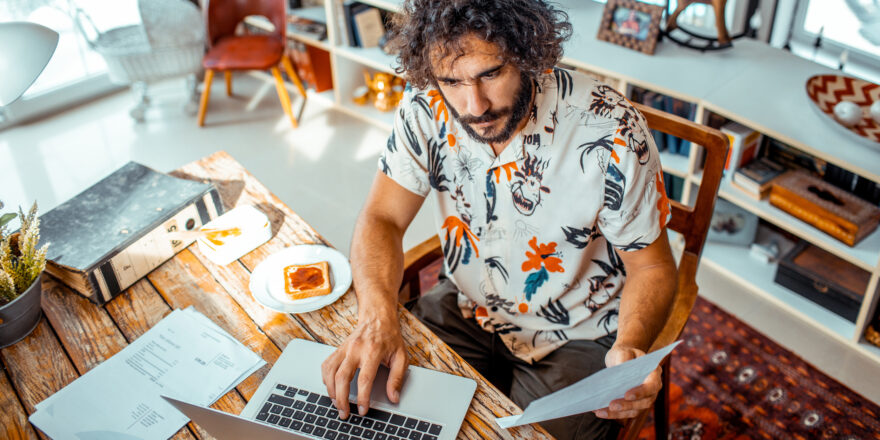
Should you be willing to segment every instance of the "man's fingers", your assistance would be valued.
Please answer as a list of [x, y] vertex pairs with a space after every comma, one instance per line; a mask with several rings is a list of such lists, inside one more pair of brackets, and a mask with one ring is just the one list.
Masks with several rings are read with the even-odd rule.
[[357, 385], [358, 387], [357, 397], [358, 411], [360, 415], [365, 415], [370, 405], [370, 398], [374, 380], [379, 366], [379, 359], [374, 356], [371, 356], [365, 360], [363, 365], [360, 368]]
[[350, 383], [356, 369], [356, 365], [348, 357], [341, 365], [334, 376], [336, 393], [334, 400], [341, 419], [347, 419], [350, 409], [348, 400]]
[[389, 399], [394, 403], [399, 403], [400, 393], [406, 371], [407, 361], [406, 351], [401, 347], [396, 351], [391, 360], [389, 377], [386, 386], [386, 392]]
[[624, 399], [632, 401], [640, 399], [649, 398], [653, 399], [662, 387], [661, 375], [660, 375], [659, 368], [651, 373], [642, 384], [626, 392]]
[[341, 355], [341, 351], [337, 350], [327, 358], [326, 358], [321, 367], [322, 373], [322, 379], [325, 386], [327, 388], [328, 394], [331, 399], [335, 399], [335, 376], [343, 357]]

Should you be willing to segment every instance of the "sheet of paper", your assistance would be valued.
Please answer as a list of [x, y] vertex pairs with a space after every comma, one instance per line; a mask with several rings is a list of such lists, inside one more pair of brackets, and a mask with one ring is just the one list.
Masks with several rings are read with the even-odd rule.
[[168, 438], [189, 420], [161, 398], [161, 394], [205, 405], [213, 403], [245, 378], [264, 365], [264, 361], [203, 315], [190, 308], [185, 310], [176, 310], [127, 347], [36, 406], [37, 411], [28, 419], [52, 438]]
[[583, 413], [607, 407], [611, 401], [623, 397], [627, 391], [643, 383], [649, 374], [656, 369], [665, 356], [669, 354], [681, 341], [678, 341], [659, 350], [616, 366], [601, 370], [586, 378], [569, 386], [531, 402], [521, 414], [495, 419], [499, 426], [506, 428]]

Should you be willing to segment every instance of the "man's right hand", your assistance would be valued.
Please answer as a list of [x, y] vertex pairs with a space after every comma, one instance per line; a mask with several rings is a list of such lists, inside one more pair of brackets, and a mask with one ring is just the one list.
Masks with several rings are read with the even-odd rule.
[[329, 394], [339, 412], [340, 418], [344, 419], [349, 416], [349, 385], [357, 369], [360, 369], [357, 385], [358, 411], [361, 415], [365, 415], [369, 407], [372, 388], [380, 362], [390, 368], [386, 389], [387, 396], [391, 402], [398, 403], [400, 391], [408, 363], [406, 351], [395, 309], [393, 318], [360, 317], [357, 327], [346, 339], [339, 348], [322, 363], [322, 377]]

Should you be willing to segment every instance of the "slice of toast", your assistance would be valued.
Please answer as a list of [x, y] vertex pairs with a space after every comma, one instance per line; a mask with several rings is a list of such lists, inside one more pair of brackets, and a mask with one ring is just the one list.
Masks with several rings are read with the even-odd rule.
[[291, 265], [284, 268], [284, 273], [285, 291], [291, 300], [296, 300], [329, 294], [332, 290], [330, 279], [329, 266], [327, 261], [316, 262], [316, 263], [300, 265]]

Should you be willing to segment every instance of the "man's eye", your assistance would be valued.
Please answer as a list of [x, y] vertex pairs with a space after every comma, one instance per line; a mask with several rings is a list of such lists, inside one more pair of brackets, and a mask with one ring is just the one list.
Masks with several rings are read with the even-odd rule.
[[499, 76], [500, 75], [500, 71], [498, 70], [491, 72], [484, 75], [483, 78], [486, 79], [493, 79]]
[[459, 85], [461, 83], [458, 81], [442, 81], [443, 84], [447, 87], [455, 87]]

